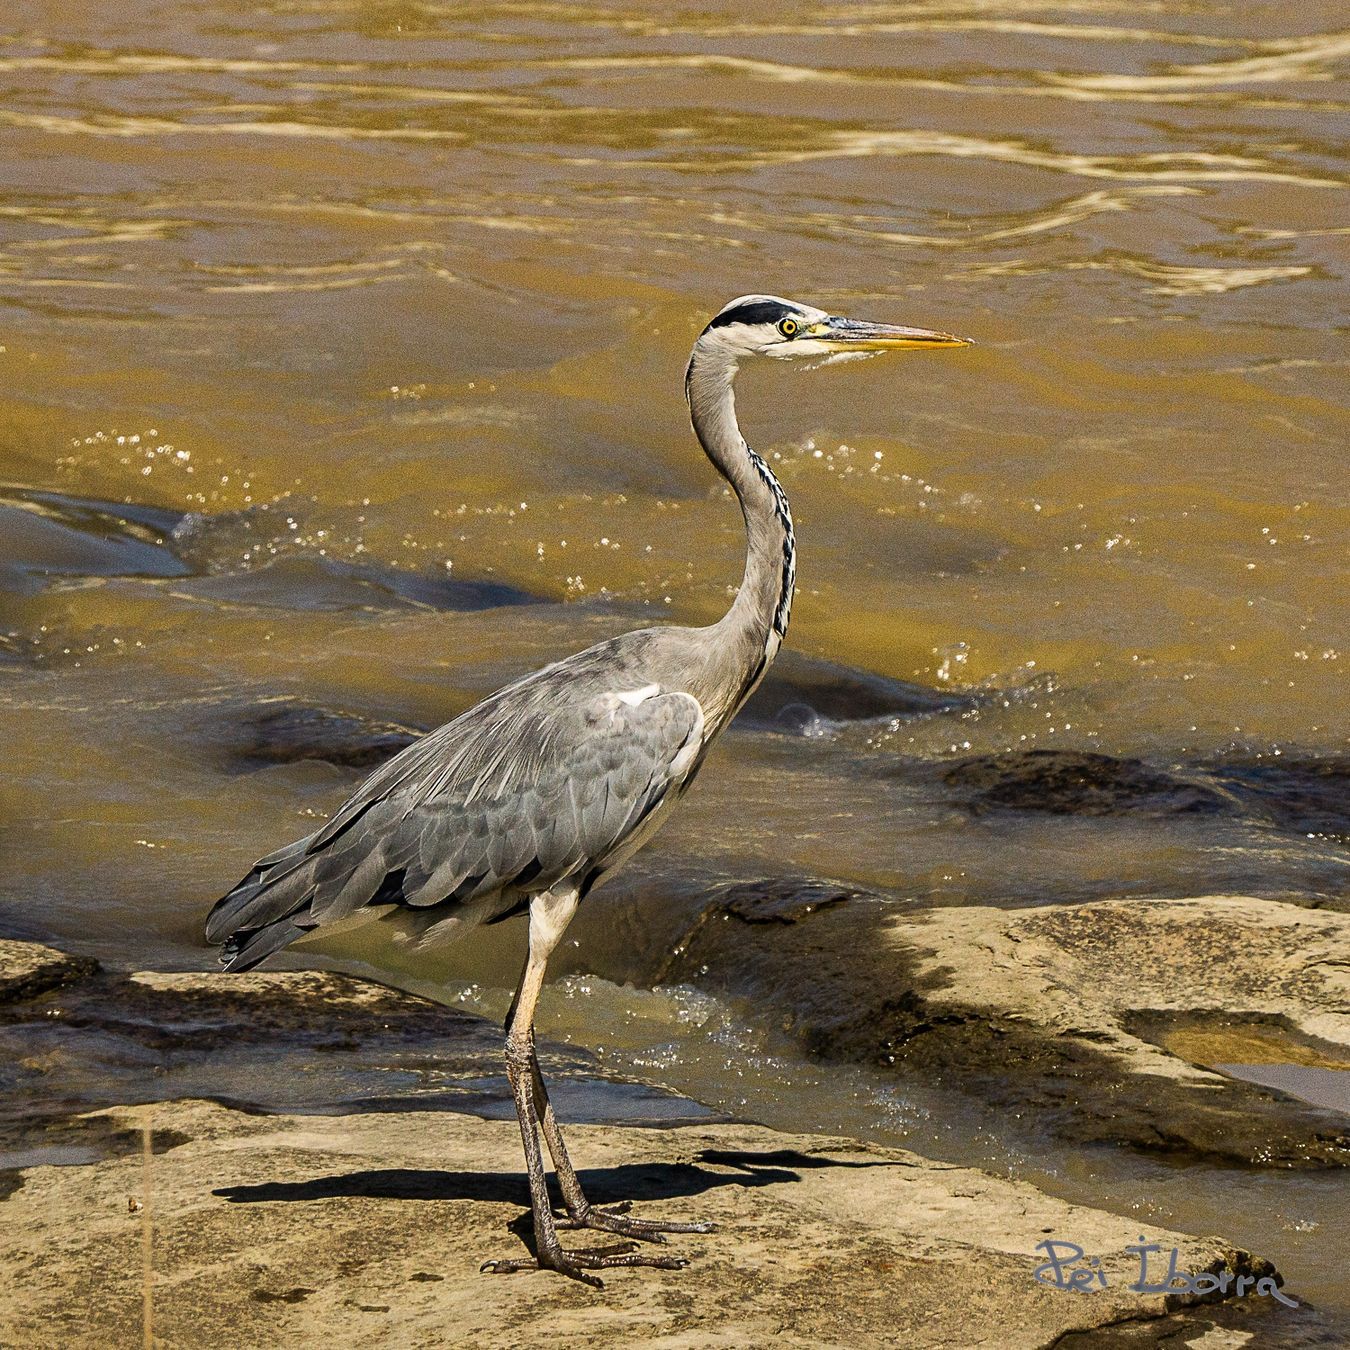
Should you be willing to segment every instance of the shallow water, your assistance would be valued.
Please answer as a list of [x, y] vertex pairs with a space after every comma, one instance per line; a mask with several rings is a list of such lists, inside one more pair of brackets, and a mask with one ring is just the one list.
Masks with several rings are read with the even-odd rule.
[[[0, 47], [0, 717], [8, 770], [0, 791], [0, 922], [134, 966], [196, 963], [204, 907], [252, 861], [335, 806], [354, 775], [319, 761], [265, 764], [249, 756], [258, 717], [292, 702], [429, 727], [511, 676], [623, 626], [715, 617], [739, 572], [740, 518], [691, 440], [679, 384], [689, 344], [712, 308], [747, 290], [792, 293], [842, 312], [960, 331], [977, 346], [820, 372], [745, 371], [741, 416], [791, 493], [802, 547], [793, 647], [891, 677], [988, 695], [966, 709], [818, 729], [734, 732], [632, 882], [690, 895], [711, 876], [827, 875], [938, 903], [998, 903], [1225, 890], [1334, 903], [1346, 895], [1346, 833], [1278, 770], [1345, 753], [1350, 480], [1345, 454], [1346, 99], [1341, 5], [1087, 0], [1072, 3], [733, 5], [369, 4], [282, 0], [251, 6], [17, 1]], [[1131, 756], [1182, 776], [1271, 773], [1278, 812], [1242, 795], [1226, 812], [976, 813], [932, 786], [936, 766], [971, 755], [1049, 747]], [[857, 1131], [877, 1104], [832, 1079], [803, 1107], [774, 1072], [749, 1066], [752, 1110], [781, 1124]], [[1179, 1186], [1173, 1222], [1261, 1232], [1257, 1191], [1192, 1209]], [[678, 1088], [720, 1106], [728, 1096], [691, 1041]], [[1151, 1185], [1102, 1176], [1082, 1192], [1130, 1205]], [[990, 1158], [1018, 1166], [1020, 1143], [993, 1131]]]

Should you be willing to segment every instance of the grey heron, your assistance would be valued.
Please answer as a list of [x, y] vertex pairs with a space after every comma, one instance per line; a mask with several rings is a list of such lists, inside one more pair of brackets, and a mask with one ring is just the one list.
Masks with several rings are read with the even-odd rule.
[[[756, 356], [829, 359], [896, 349], [963, 346], [967, 341], [942, 332], [850, 320], [772, 295], [748, 295], [732, 301], [707, 324], [693, 347], [684, 382], [694, 430], [713, 467], [729, 482], [742, 508], [747, 536], [743, 581], [725, 617], [708, 627], [661, 626], [616, 636], [515, 681], [384, 763], [317, 831], [263, 858], [211, 911], [205, 931], [227, 970], [243, 971], [313, 930], [369, 919], [392, 921], [419, 943], [439, 942], [516, 914], [528, 914], [528, 956], [506, 1023], [506, 1069], [522, 1134], [534, 1226], [535, 1256], [487, 1262], [483, 1270], [550, 1269], [600, 1288], [591, 1270], [638, 1265], [680, 1268], [685, 1260], [641, 1249], [633, 1239], [664, 1244], [666, 1232], [707, 1233], [711, 1224], [650, 1222], [629, 1215], [626, 1203], [606, 1210], [589, 1205], [571, 1162], [537, 1062], [532, 1024], [548, 960], [581, 901], [651, 836], [695, 779], [711, 746], [761, 680], [787, 633], [794, 588], [795, 545], [787, 497], [767, 463], [747, 445], [737, 423], [732, 385], [741, 361]], [[584, 1250], [563, 1249], [557, 1234], [561, 1228], [588, 1228], [619, 1236], [623, 1243]], [[540, 1134], [552, 1160], [567, 1218], [555, 1217], [548, 1195]]]

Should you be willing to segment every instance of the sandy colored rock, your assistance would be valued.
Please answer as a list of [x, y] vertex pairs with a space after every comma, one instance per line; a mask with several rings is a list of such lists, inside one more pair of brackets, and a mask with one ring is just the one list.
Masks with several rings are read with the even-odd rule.
[[[1205, 1015], [1317, 1042], [1322, 1058], [1350, 1063], [1350, 915], [1255, 898], [1126, 899], [1010, 910], [989, 907], [901, 908], [885, 897], [820, 887], [769, 882], [730, 887], [675, 938], [650, 982], [693, 984], [758, 1011], [770, 1008], [809, 1053], [823, 1060], [855, 1063], [955, 1089], [1010, 1111], [1035, 1114], [1060, 1139], [1253, 1166], [1316, 1168], [1350, 1166], [1350, 1121], [1343, 1115], [1194, 1064], [1168, 1048], [1171, 1031]], [[623, 969], [618, 977], [641, 980], [641, 973]]]
[[1127, 900], [1013, 911], [979, 907], [942, 909], [904, 916], [890, 929], [894, 941], [908, 951], [922, 954], [914, 969], [934, 1007], [961, 1007], [1032, 1022], [1071, 1037], [1090, 1037], [1095, 1045], [1150, 1074], [1220, 1084], [1229, 1082], [1127, 1032], [1126, 1023], [1135, 1013], [1224, 1013], [1281, 1020], [1301, 1034], [1345, 1050], [1350, 1067], [1350, 915], [1243, 897], [1208, 897], [1187, 899]]
[[[1187, 1300], [1127, 1291], [1138, 1265], [1122, 1249], [1141, 1234], [1138, 1222], [1067, 1204], [1026, 1186], [902, 1152], [748, 1126], [715, 1126], [657, 1130], [575, 1127], [571, 1135], [583, 1178], [597, 1202], [633, 1198], [645, 1216], [714, 1218], [720, 1232], [674, 1242], [693, 1262], [686, 1271], [614, 1270], [600, 1293], [550, 1274], [482, 1275], [477, 1268], [486, 1257], [519, 1254], [525, 1192], [515, 1123], [419, 1113], [326, 1117], [257, 1117], [199, 1101], [108, 1111], [119, 1127], [149, 1126], [189, 1140], [152, 1157], [118, 1158], [86, 1166], [32, 1168], [0, 1212], [0, 1260], [9, 1277], [0, 1296], [0, 1343], [69, 1350], [141, 1344], [145, 1209], [154, 1233], [150, 1281], [156, 1342], [181, 1347], [311, 1345], [428, 1347], [665, 1346], [1044, 1346], [1069, 1333], [1136, 1319], [1162, 1319], [1177, 1344], [1207, 1344], [1212, 1310], [1175, 1311]], [[1090, 1296], [1043, 1287], [1032, 1278], [1046, 1234], [1073, 1240], [1103, 1260], [1109, 1287]], [[1148, 1238], [1180, 1249], [1182, 1269], [1270, 1273], [1270, 1267], [1213, 1239], [1192, 1239], [1145, 1227]], [[1299, 1315], [1264, 1297], [1238, 1305], [1247, 1319]]]
[[41, 944], [0, 938], [0, 1004], [19, 1002], [36, 997], [50, 990], [82, 978], [96, 970], [98, 965], [91, 960], [67, 954]]

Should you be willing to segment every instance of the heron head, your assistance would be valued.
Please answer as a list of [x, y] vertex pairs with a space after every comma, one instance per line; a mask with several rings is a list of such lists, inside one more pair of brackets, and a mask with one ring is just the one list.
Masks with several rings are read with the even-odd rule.
[[801, 303], [769, 295], [747, 295], [731, 301], [709, 323], [699, 338], [699, 347], [714, 349], [732, 363], [745, 357], [763, 355], [783, 359], [804, 358], [835, 359], [876, 354], [887, 350], [969, 346], [969, 340], [941, 332], [843, 318]]

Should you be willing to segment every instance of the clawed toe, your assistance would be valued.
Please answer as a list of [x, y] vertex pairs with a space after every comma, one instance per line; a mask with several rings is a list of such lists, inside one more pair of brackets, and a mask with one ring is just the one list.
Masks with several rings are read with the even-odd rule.
[[628, 1217], [631, 1203], [626, 1201], [605, 1209], [591, 1208], [580, 1215], [556, 1220], [558, 1229], [590, 1229], [609, 1232], [643, 1241], [660, 1244], [666, 1242], [665, 1233], [683, 1233], [704, 1234], [716, 1231], [716, 1225], [710, 1222], [666, 1222]]
[[609, 1269], [641, 1266], [668, 1269], [683, 1269], [690, 1263], [683, 1257], [649, 1255], [638, 1251], [636, 1242], [626, 1242], [608, 1246], [585, 1250], [559, 1249], [540, 1258], [530, 1257], [490, 1260], [480, 1266], [480, 1273], [503, 1274], [549, 1269], [596, 1288], [604, 1288], [601, 1279], [585, 1272], [595, 1269]]

